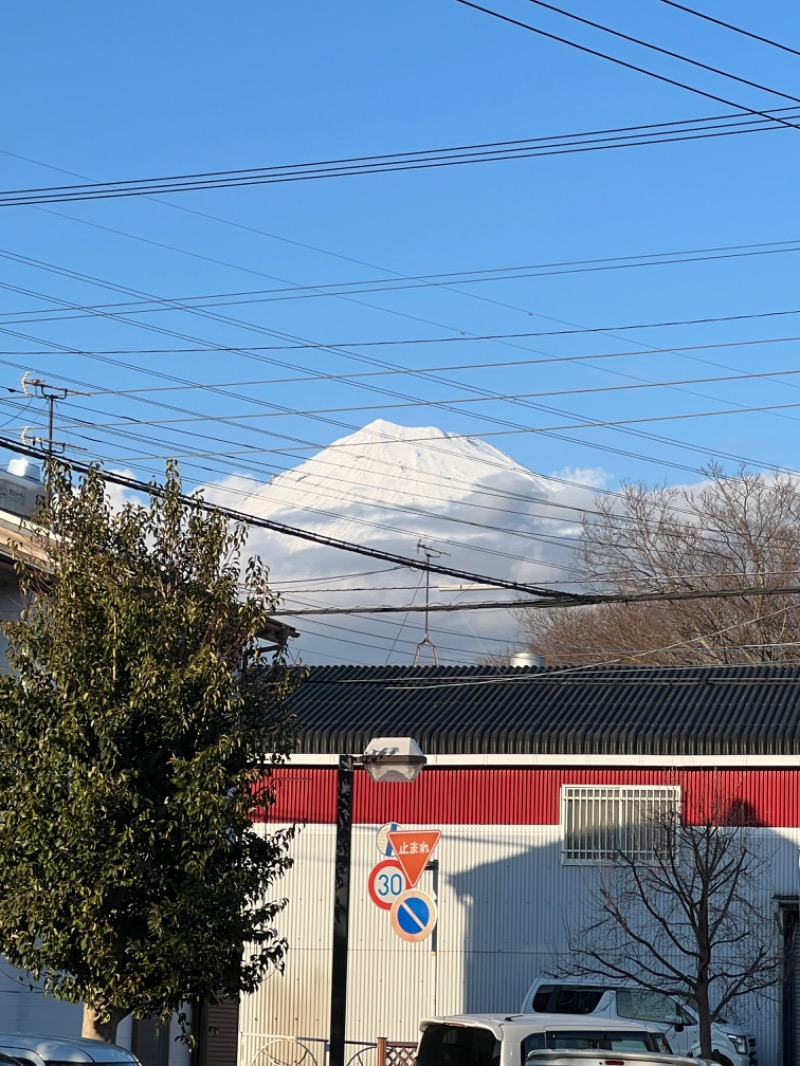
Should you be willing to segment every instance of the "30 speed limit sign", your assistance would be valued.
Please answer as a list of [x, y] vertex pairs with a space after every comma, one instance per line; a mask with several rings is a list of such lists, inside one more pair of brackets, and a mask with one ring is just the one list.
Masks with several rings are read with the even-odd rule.
[[368, 884], [369, 896], [373, 903], [383, 910], [390, 911], [396, 899], [400, 897], [407, 889], [408, 885], [402, 868], [396, 860], [387, 859], [375, 865], [370, 874]]

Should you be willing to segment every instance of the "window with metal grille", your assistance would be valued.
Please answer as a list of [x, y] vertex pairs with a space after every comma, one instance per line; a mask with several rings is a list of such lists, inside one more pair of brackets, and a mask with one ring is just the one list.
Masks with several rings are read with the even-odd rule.
[[561, 791], [562, 863], [597, 863], [614, 861], [622, 855], [645, 861], [652, 858], [656, 845], [663, 843], [670, 813], [680, 809], [680, 788], [676, 786], [599, 786], [563, 785]]

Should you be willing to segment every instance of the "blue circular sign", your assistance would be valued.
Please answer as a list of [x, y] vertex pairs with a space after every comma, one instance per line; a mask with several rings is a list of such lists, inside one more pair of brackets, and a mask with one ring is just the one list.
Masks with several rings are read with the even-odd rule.
[[413, 942], [423, 940], [429, 936], [436, 924], [437, 918], [436, 904], [428, 894], [417, 889], [410, 889], [399, 895], [392, 905], [391, 914], [392, 925], [397, 935], [405, 940]]

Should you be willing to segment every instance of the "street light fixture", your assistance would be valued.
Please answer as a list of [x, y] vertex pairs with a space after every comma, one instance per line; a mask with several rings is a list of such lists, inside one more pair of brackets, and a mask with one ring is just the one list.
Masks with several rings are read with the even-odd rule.
[[414, 739], [407, 737], [381, 738], [370, 739], [363, 756], [341, 755], [337, 766], [335, 870], [329, 1044], [329, 1066], [345, 1066], [345, 1049], [350, 881], [352, 841], [353, 789], [353, 770], [363, 767], [375, 782], [414, 782], [427, 760]]

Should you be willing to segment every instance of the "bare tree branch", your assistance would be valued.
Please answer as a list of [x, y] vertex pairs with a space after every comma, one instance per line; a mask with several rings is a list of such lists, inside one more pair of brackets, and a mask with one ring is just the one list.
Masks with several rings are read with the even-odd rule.
[[752, 818], [745, 804], [711, 802], [701, 803], [702, 812], [661, 811], [651, 819], [640, 839], [654, 841], [652, 856], [643, 859], [640, 840], [633, 854], [619, 848], [613, 861], [600, 866], [589, 894], [590, 914], [583, 928], [568, 932], [569, 953], [558, 966], [560, 975], [600, 977], [689, 1000], [697, 1008], [702, 1057], [712, 1057], [711, 1026], [737, 998], [776, 986], [784, 961], [774, 950], [771, 915], [761, 910], [761, 878], [767, 861], [753, 845]]
[[[705, 483], [685, 489], [628, 484], [617, 495], [596, 497], [593, 510], [585, 514], [574, 564], [583, 574], [582, 583], [587, 590], [606, 593], [720, 591], [749, 586], [778, 590], [800, 573], [800, 496], [797, 479], [789, 475], [766, 476], [741, 469], [735, 477], [726, 477], [718, 467], [710, 467]], [[670, 603], [596, 605], [561, 611], [522, 611], [519, 617], [531, 649], [552, 665], [607, 661], [670, 665], [748, 663], [800, 660], [798, 625], [800, 595], [774, 594], [768, 602], [759, 596]]]

